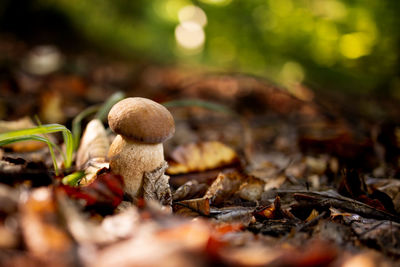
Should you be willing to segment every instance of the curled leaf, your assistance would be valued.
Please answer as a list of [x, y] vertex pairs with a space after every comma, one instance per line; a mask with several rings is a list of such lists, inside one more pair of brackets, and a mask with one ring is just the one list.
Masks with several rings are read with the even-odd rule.
[[261, 195], [264, 190], [264, 182], [255, 177], [246, 175], [239, 172], [235, 170], [236, 171], [232, 171], [220, 173], [216, 179], [208, 189], [206, 193], [205, 192], [205, 197], [210, 198], [212, 204], [217, 206], [221, 204], [232, 196], [237, 193], [241, 199], [249, 201], [255, 201], [261, 198]]
[[164, 175], [167, 164], [165, 161], [164, 164], [155, 170], [151, 172], [145, 172], [143, 179], [143, 198], [146, 200], [155, 200], [159, 202], [164, 205], [172, 205], [172, 196], [169, 185], [168, 180], [169, 180], [169, 176]]
[[190, 180], [178, 188], [173, 194], [173, 200], [175, 201], [193, 198], [197, 196], [198, 197], [203, 196], [206, 191], [208, 187], [205, 183], [200, 183], [196, 180]]
[[185, 200], [178, 202], [174, 203], [173, 208], [174, 212], [177, 214], [189, 216], [197, 216], [199, 215], [206, 216], [210, 215], [210, 200], [207, 198], [197, 198], [195, 199]]
[[92, 119], [87, 125], [83, 135], [81, 141], [77, 154], [76, 165], [78, 169], [84, 169], [85, 174], [87, 178], [82, 182], [85, 184], [89, 183], [95, 178], [97, 171], [105, 167], [107, 168], [109, 165], [106, 159], [109, 147], [109, 141], [107, 137], [106, 131], [102, 123], [99, 119]]
[[238, 190], [243, 181], [241, 176], [239, 172], [233, 171], [234, 172], [220, 173], [217, 178], [209, 188], [206, 193], [204, 197], [211, 199], [212, 204], [217, 205], [221, 204]]

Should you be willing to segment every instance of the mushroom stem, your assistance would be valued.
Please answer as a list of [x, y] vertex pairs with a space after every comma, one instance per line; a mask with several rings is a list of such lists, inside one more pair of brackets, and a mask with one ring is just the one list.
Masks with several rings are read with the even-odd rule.
[[164, 160], [163, 147], [162, 143], [150, 144], [137, 142], [123, 137], [118, 134], [112, 143], [109, 149], [108, 157], [110, 160], [110, 167], [113, 172], [123, 176], [125, 184], [125, 191], [133, 197], [139, 197], [144, 193], [142, 192], [143, 176], [144, 172], [148, 172], [158, 168], [164, 164]]

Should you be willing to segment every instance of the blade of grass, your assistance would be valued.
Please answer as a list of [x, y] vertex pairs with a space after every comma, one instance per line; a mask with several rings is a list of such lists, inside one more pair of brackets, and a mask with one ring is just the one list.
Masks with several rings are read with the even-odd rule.
[[49, 133], [62, 132], [62, 133], [66, 147], [64, 166], [67, 168], [71, 167], [72, 163], [73, 153], [73, 141], [71, 132], [64, 126], [59, 124], [46, 124], [41, 126], [31, 128], [12, 131], [0, 134], [0, 141], [11, 139], [18, 137], [22, 137], [31, 135], [44, 134]]
[[91, 115], [96, 113], [95, 118], [99, 119], [103, 122], [107, 117], [108, 113], [114, 104], [123, 99], [126, 95], [122, 92], [116, 92], [108, 98], [106, 102], [102, 105], [97, 105], [89, 107], [84, 110], [80, 113], [73, 119], [72, 126], [72, 132], [74, 144], [74, 152], [78, 149], [81, 135], [82, 131], [81, 124], [82, 126], [82, 120]]
[[28, 135], [26, 136], [16, 137], [0, 141], [0, 146], [6, 145], [12, 143], [31, 140], [39, 141], [43, 142], [47, 144], [50, 152], [53, 163], [55, 173], [58, 177], [59, 174], [58, 167], [56, 159], [54, 152], [53, 147], [57, 147], [56, 146], [54, 143], [47, 139], [41, 136], [35, 135]]
[[175, 100], [162, 103], [165, 107], [184, 107], [188, 106], [191, 107], [195, 106], [219, 112], [228, 113], [226, 114], [234, 115], [236, 114], [233, 110], [226, 106], [213, 102], [197, 99], [182, 99], [180, 100]]
[[79, 181], [85, 176], [85, 172], [83, 171], [79, 171], [75, 172], [66, 176], [62, 179], [62, 183], [66, 185], [75, 186], [77, 186]]
[[[51, 142], [50, 139], [46, 133], [43, 134], [43, 135], [46, 140], [50, 143], [52, 144], [52, 145], [62, 157], [63, 158], [63, 162], [66, 162], [66, 157], [62, 150], [58, 145]], [[40, 120], [38, 116], [36, 114], [34, 117], [39, 127], [43, 125]], [[54, 156], [54, 160], [56, 163], [56, 160]], [[51, 154], [51, 151], [50, 152]], [[53, 154], [52, 155], [53, 157]]]
[[125, 98], [125, 94], [122, 92], [116, 92], [107, 99], [106, 101], [100, 108], [96, 114], [95, 117], [96, 118], [102, 121], [103, 121], [106, 119], [109, 112], [112, 107], [113, 106], [118, 102], [124, 98]]
[[72, 124], [73, 145], [75, 151], [78, 149], [80, 138], [82, 131], [81, 127], [82, 121], [85, 118], [97, 112], [99, 108], [99, 105], [95, 105], [87, 108], [81, 112], [73, 119]]

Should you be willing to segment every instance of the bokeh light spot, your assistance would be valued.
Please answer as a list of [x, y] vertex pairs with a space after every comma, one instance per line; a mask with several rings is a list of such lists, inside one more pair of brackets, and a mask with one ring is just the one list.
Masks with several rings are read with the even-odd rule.
[[223, 6], [230, 4], [232, 0], [199, 0], [202, 2], [208, 4]]
[[175, 28], [175, 37], [178, 44], [182, 47], [189, 50], [196, 50], [200, 48], [204, 45], [205, 39], [205, 34], [203, 28], [198, 24], [194, 22], [187, 21], [180, 24]]
[[178, 16], [179, 20], [181, 23], [190, 21], [198, 24], [203, 27], [207, 24], [207, 17], [204, 11], [200, 8], [196, 6], [190, 5], [188, 5], [179, 10]]
[[352, 33], [343, 35], [340, 40], [340, 51], [342, 55], [350, 59], [356, 59], [358, 58], [369, 54], [371, 49], [370, 44], [370, 39], [367, 34], [360, 32], [355, 32], [357, 33]]
[[314, 0], [312, 9], [314, 14], [318, 16], [324, 17], [325, 19], [336, 20], [341, 20], [347, 17], [348, 11], [346, 5], [342, 2], [335, 0]]
[[172, 22], [177, 22], [178, 20], [178, 12], [184, 7], [190, 5], [190, 2], [186, 0], [157, 0], [159, 1], [154, 1], [153, 6], [153, 8], [156, 14], [161, 18], [167, 21]]
[[280, 75], [280, 79], [283, 85], [287, 86], [289, 88], [295, 86], [293, 85], [297, 85], [303, 81], [305, 76], [304, 70], [303, 68], [299, 63], [291, 61], [287, 61], [283, 66]]

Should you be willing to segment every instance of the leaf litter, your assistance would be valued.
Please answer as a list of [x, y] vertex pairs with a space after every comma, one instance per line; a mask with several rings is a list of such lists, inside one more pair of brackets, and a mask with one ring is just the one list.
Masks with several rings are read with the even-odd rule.
[[[137, 72], [134, 80], [126, 65], [115, 62], [89, 64], [91, 77], [82, 77], [80, 73], [64, 75], [48, 74], [54, 91], [46, 92], [39, 84], [44, 84], [41, 77], [28, 78], [20, 74], [10, 74], [33, 93], [37, 99], [54, 103], [37, 108], [34, 102], [27, 102], [24, 112], [39, 110], [49, 122], [57, 115], [68, 123], [88, 104], [98, 104], [112, 94], [113, 90], [104, 90], [110, 83], [125, 85], [127, 95], [141, 95], [140, 88], [148, 88], [149, 97], [160, 102], [167, 102], [176, 122], [176, 136], [167, 142], [165, 150], [169, 166], [161, 166], [170, 177], [162, 175], [163, 171], [145, 174], [145, 197], [134, 200], [123, 192], [123, 178], [108, 171], [106, 149], [113, 137], [98, 120], [95, 128], [84, 133], [74, 167], [59, 176], [55, 176], [48, 161], [50, 152], [44, 147], [26, 148], [2, 147], [0, 166], [0, 262], [2, 266], [108, 266], [112, 265], [125, 266], [350, 266], [357, 263], [366, 266], [396, 266], [400, 260], [399, 203], [397, 125], [376, 125], [360, 117], [360, 123], [351, 124], [347, 114], [318, 105], [319, 97], [308, 93], [301, 99], [263, 79], [233, 74], [205, 75], [176, 68], [149, 67]], [[88, 176], [75, 186], [61, 184], [62, 177], [74, 171], [86, 171]], [[198, 106], [174, 105], [174, 101], [187, 98], [218, 103]], [[11, 113], [15, 108], [10, 100], [5, 102]], [[107, 66], [119, 66], [120, 74], [115, 73]], [[62, 140], [57, 137], [51, 141], [62, 145]], [[152, 181], [163, 181], [156, 189]], [[90, 119], [83, 119], [83, 124], [91, 125]], [[221, 111], [221, 105], [234, 113]], [[14, 115], [26, 115], [16, 109]], [[67, 94], [65, 86], [72, 89]]]

